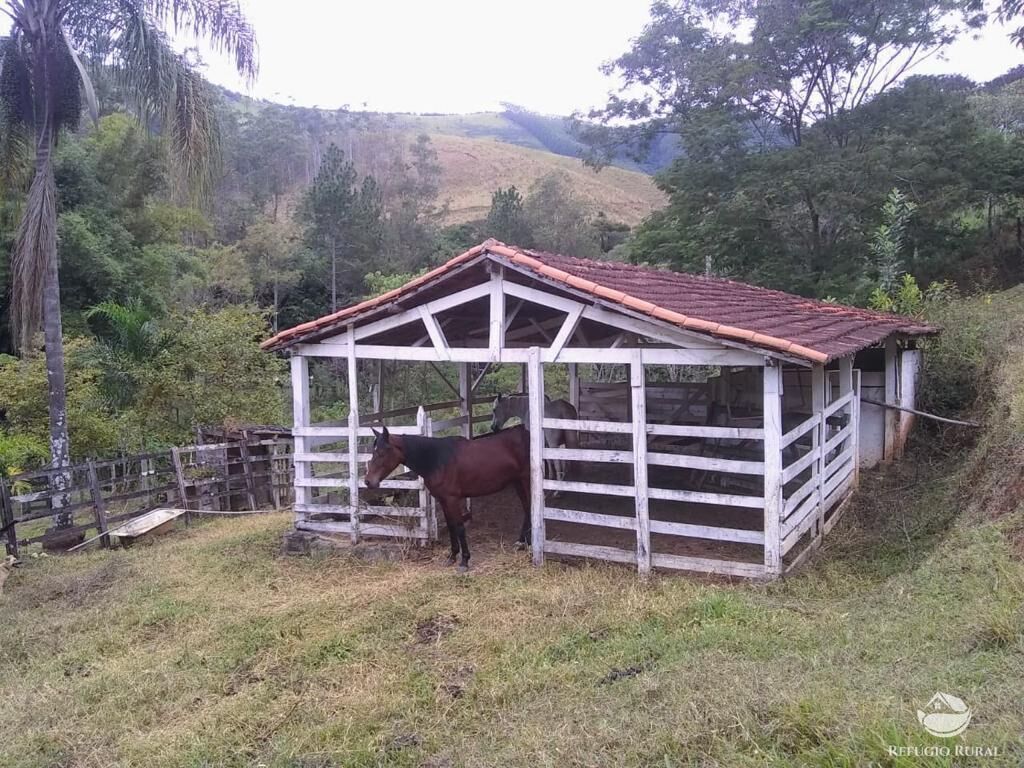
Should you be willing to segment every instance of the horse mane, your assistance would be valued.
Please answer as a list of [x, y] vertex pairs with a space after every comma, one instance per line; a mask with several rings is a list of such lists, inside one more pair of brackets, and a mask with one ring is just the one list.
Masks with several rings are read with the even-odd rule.
[[403, 439], [404, 464], [411, 470], [422, 477], [428, 476], [448, 463], [454, 455], [459, 438], [452, 437], [432, 438], [414, 435], [405, 435]]

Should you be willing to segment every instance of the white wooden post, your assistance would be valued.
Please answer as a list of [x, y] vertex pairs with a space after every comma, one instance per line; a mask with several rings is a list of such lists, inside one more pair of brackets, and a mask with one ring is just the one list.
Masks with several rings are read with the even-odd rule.
[[[293, 427], [297, 429], [309, 426], [310, 416], [308, 359], [294, 354], [291, 358], [291, 373], [293, 396]], [[294, 460], [294, 481], [295, 517], [297, 522], [304, 520], [307, 514], [301, 508], [310, 502], [311, 489], [302, 483], [310, 478], [310, 464], [300, 460]], [[293, 435], [293, 452], [297, 457], [307, 451], [307, 441], [305, 437]], [[184, 507], [186, 499], [181, 499]]]
[[384, 372], [385, 360], [378, 360], [376, 363], [376, 380], [372, 396], [373, 398], [372, 408], [374, 413], [381, 413], [384, 409], [383, 387], [384, 377]]
[[[421, 527], [426, 535], [426, 540], [419, 540], [422, 545], [427, 540], [433, 540], [437, 537], [432, 524], [433, 516], [430, 509], [430, 495], [421, 477], [418, 496], [419, 506], [423, 515]], [[416, 422], [419, 435], [428, 436], [429, 428], [427, 414], [422, 405], [417, 409]]]
[[354, 545], [359, 541], [359, 487], [358, 442], [359, 415], [357, 363], [355, 347], [354, 326], [349, 325], [347, 331], [348, 352], [347, 356], [349, 399], [349, 422], [348, 427], [349, 439], [349, 505], [351, 536], [351, 540]]
[[852, 433], [854, 462], [853, 469], [853, 487], [857, 487], [859, 483], [860, 453], [859, 451], [860, 439], [861, 407], [861, 369], [853, 369], [853, 382], [855, 395], [853, 404], [854, 406], [854, 427]]
[[[898, 405], [898, 348], [896, 339], [891, 337], [886, 340], [885, 347], [885, 403], [892, 405]], [[884, 413], [884, 438], [883, 461], [889, 461], [895, 458], [895, 448], [897, 436], [899, 412], [892, 408], [885, 408]]]
[[568, 377], [569, 399], [570, 402], [576, 410], [578, 415], [579, 409], [580, 384], [578, 374], [578, 363], [568, 363]]
[[[859, 464], [859, 405], [859, 387], [857, 393], [849, 407], [849, 417], [851, 428], [849, 445], [853, 447], [853, 463], [854, 483], [855, 485]], [[841, 397], [855, 390], [855, 379], [853, 367], [854, 357], [850, 355], [839, 359], [839, 396]]]
[[[433, 542], [438, 540], [438, 524], [436, 507], [433, 498], [427, 490], [424, 484], [420, 497], [421, 505], [428, 517], [428, 529], [430, 538]], [[433, 420], [424, 412], [425, 421], [423, 434], [428, 437], [433, 437]], [[419, 410], [423, 411], [422, 406]]]
[[459, 381], [459, 389], [460, 413], [466, 417], [466, 422], [463, 426], [463, 435], [468, 439], [472, 438], [473, 434], [473, 429], [472, 418], [473, 414], [472, 397], [472, 380], [470, 376], [470, 363], [458, 363]]
[[763, 370], [764, 458], [764, 562], [767, 575], [771, 577], [780, 575], [782, 570], [781, 541], [782, 480], [782, 460], [781, 449], [782, 423], [781, 403], [782, 387], [782, 368], [775, 360], [767, 360]]
[[492, 265], [493, 269], [490, 282], [490, 311], [489, 334], [489, 359], [493, 362], [497, 362], [500, 358], [500, 352], [504, 345], [505, 319], [505, 300], [503, 271], [500, 266]]
[[634, 485], [636, 494], [637, 546], [637, 563], [639, 575], [645, 576], [649, 574], [651, 566], [650, 528], [648, 496], [647, 440], [645, 375], [643, 361], [643, 349], [635, 349], [630, 366], [630, 376], [632, 400], [632, 414], [634, 469]]
[[544, 391], [543, 369], [540, 362], [540, 349], [536, 346], [529, 349], [527, 367], [530, 411], [529, 416], [531, 486], [531, 537], [533, 564], [540, 566], [544, 561], [545, 532], [544, 513], [544, 465], [543, 454], [544, 448], [543, 425]]
[[811, 383], [812, 395], [812, 413], [818, 416], [818, 422], [812, 433], [813, 437], [812, 449], [817, 455], [814, 465], [814, 470], [817, 476], [816, 491], [817, 504], [815, 528], [812, 538], [816, 537], [820, 534], [822, 525], [824, 521], [824, 485], [825, 457], [823, 448], [827, 440], [827, 427], [824, 415], [825, 402], [826, 372], [823, 364], [815, 364], [812, 369]]

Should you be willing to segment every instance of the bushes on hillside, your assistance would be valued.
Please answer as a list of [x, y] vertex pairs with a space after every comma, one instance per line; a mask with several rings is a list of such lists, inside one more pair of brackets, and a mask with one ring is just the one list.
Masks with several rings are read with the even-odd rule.
[[[259, 349], [259, 341], [267, 335], [265, 314], [250, 307], [232, 306], [217, 310], [202, 308], [153, 320], [136, 305], [120, 306], [108, 302], [97, 321], [98, 338], [74, 337], [65, 341], [68, 399], [68, 420], [73, 460], [105, 456], [192, 441], [195, 425], [286, 422], [283, 397], [285, 376], [283, 361]], [[49, 461], [46, 373], [42, 354], [24, 358], [0, 357], [0, 472], [34, 468]]]

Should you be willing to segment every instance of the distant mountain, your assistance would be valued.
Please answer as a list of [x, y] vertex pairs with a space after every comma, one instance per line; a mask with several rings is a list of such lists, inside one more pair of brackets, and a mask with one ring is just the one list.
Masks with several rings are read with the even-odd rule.
[[380, 113], [298, 107], [257, 100], [230, 91], [222, 91], [228, 110], [248, 120], [263, 110], [270, 110], [310, 147], [302, 171], [290, 185], [295, 192], [309, 182], [319, 161], [319, 150], [333, 141], [352, 157], [359, 171], [379, 178], [390, 162], [404, 162], [402, 151], [420, 135], [429, 136], [442, 169], [439, 203], [448, 203], [448, 223], [462, 223], [485, 217], [494, 189], [514, 185], [525, 193], [533, 182], [554, 171], [567, 173], [576, 192], [597, 211], [604, 212], [610, 219], [634, 226], [667, 202], [649, 173], [667, 165], [675, 155], [669, 142], [661, 142], [640, 163], [623, 155], [598, 172], [582, 163], [585, 147], [573, 136], [568, 119], [539, 115], [512, 106], [501, 112], [483, 112], [458, 115], [436, 114]]
[[433, 132], [431, 138], [442, 168], [442, 199], [449, 201], [449, 223], [461, 223], [485, 217], [490, 206], [491, 193], [496, 187], [513, 185], [525, 192], [534, 181], [551, 172], [563, 172], [568, 175], [575, 191], [597, 211], [603, 211], [610, 219], [634, 226], [648, 215], [666, 204], [665, 195], [655, 186], [651, 177], [639, 172], [611, 166], [597, 172], [583, 165], [580, 160], [524, 145], [520, 146], [491, 137], [473, 138]]
[[[488, 138], [533, 149], [543, 150], [566, 157], [581, 158], [586, 154], [587, 147], [572, 134], [570, 118], [543, 115], [509, 104], [504, 111], [498, 112], [482, 112], [457, 115], [435, 114], [394, 114], [388, 116], [398, 125], [412, 131], [477, 138]], [[678, 139], [670, 134], [657, 137], [651, 146], [642, 152], [635, 148], [624, 148], [613, 158], [611, 164], [619, 168], [653, 174], [667, 167], [680, 153]]]

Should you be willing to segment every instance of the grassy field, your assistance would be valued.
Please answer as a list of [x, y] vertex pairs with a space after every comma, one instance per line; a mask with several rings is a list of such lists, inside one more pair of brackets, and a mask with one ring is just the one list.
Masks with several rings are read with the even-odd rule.
[[[984, 380], [985, 429], [966, 446], [960, 429], [921, 433], [910, 457], [884, 471], [865, 473], [853, 504], [818, 556], [794, 576], [773, 584], [727, 584], [660, 574], [643, 583], [624, 567], [551, 563], [534, 570], [524, 553], [477, 547], [473, 573], [463, 578], [441, 565], [442, 550], [427, 551], [400, 563], [371, 564], [347, 556], [283, 558], [277, 551], [290, 517], [282, 514], [208, 522], [130, 550], [31, 560], [8, 581], [0, 609], [0, 767], [119, 766], [420, 766], [424, 768], [572, 766], [845, 766], [1020, 766], [1024, 760], [1024, 298], [1023, 288], [946, 310], [946, 335], [928, 351], [929, 397], [972, 390], [965, 382]], [[925, 733], [915, 713], [939, 690], [969, 703], [974, 717], [964, 735], [944, 742]], [[958, 746], [999, 752], [989, 757], [893, 756], [900, 749], [933, 750]]]
[[442, 184], [440, 199], [450, 203], [448, 223], [460, 223], [486, 217], [494, 188], [514, 185], [525, 194], [533, 182], [550, 172], [563, 172], [569, 175], [574, 191], [596, 211], [603, 211], [613, 220], [635, 225], [652, 212], [666, 204], [666, 197], [655, 186], [652, 178], [642, 173], [609, 166], [598, 173], [584, 166], [580, 160], [486, 138], [472, 138], [439, 134], [432, 134], [431, 139], [442, 168]]
[[460, 578], [433, 559], [374, 565], [341, 556], [320, 558], [279, 557], [277, 550], [287, 514], [208, 522], [146, 547], [32, 561], [12, 578], [0, 606], [0, 721], [4, 723], [0, 762], [4, 766], [393, 766], [962, 765], [965, 761], [889, 757], [887, 747], [941, 744], [919, 727], [914, 711], [939, 690], [959, 695], [975, 709], [974, 721], [957, 743], [998, 748], [1002, 754], [977, 764], [1019, 766], [1024, 715], [1023, 567], [1006, 518], [954, 522], [962, 489], [950, 460], [930, 453], [885, 474], [867, 475], [860, 498], [820, 558], [795, 577], [770, 586], [701, 583], [676, 576], [658, 576], [643, 584], [625, 568], [552, 564], [535, 571], [522, 553], [498, 552], [475, 564], [475, 574]]

